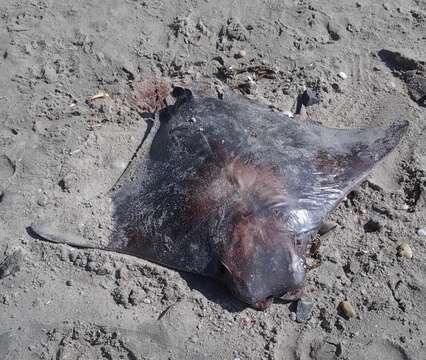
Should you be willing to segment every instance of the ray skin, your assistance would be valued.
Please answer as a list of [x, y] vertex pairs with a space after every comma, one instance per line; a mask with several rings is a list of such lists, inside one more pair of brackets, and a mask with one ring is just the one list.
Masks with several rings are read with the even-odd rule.
[[176, 104], [163, 109], [159, 114], [159, 123], [153, 127], [137, 157], [112, 194], [114, 230], [110, 238], [110, 249], [134, 255], [168, 267], [212, 277], [222, 282], [242, 301], [256, 308], [265, 308], [272, 298], [300, 293], [305, 275], [305, 250], [330, 211], [366, 176], [373, 166], [395, 148], [408, 126], [407, 122], [396, 123], [384, 128], [340, 130], [304, 124], [236, 95], [229, 94], [222, 99], [199, 96], [188, 90], [179, 89]]

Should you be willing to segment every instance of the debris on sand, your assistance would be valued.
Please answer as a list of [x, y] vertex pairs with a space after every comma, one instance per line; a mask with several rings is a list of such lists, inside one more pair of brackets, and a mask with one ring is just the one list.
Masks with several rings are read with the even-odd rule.
[[110, 97], [109, 94], [103, 91], [101, 91], [96, 94], [92, 96], [88, 97], [87, 101], [89, 102], [93, 101], [97, 99], [108, 98]]

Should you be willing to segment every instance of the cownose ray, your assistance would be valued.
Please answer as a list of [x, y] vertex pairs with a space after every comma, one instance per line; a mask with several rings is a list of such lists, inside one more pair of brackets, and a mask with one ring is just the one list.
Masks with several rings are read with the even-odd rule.
[[[199, 95], [187, 89], [175, 88], [176, 103], [159, 111], [158, 118], [145, 138], [137, 155], [112, 192], [114, 230], [111, 234], [106, 249], [129, 254], [175, 269], [200, 274], [217, 279], [226, 285], [236, 297], [255, 308], [264, 309], [273, 298], [295, 293], [302, 287], [306, 272], [305, 251], [327, 216], [350, 191], [365, 178], [371, 168], [396, 147], [408, 126], [407, 122], [396, 123], [383, 128], [357, 129], [334, 129], [300, 122], [243, 97], [228, 93], [222, 99]], [[79, 241], [54, 236], [43, 226], [33, 225], [33, 231], [47, 240], [81, 246]]]

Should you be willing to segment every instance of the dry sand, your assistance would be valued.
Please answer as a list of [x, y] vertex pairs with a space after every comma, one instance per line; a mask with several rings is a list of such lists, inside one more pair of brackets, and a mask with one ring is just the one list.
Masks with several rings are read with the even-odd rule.
[[[0, 5], [0, 237], [0, 329], [0, 359], [340, 359], [426, 359], [426, 236], [417, 229], [426, 227], [426, 125], [425, 116], [426, 4], [425, 0], [355, 1], [189, 0], [183, 1], [147, 0], [112, 1], [1, 0]], [[310, 272], [306, 283], [306, 299], [313, 302], [311, 319], [296, 323], [293, 305], [277, 302], [263, 312], [244, 307], [220, 286], [202, 278], [169, 270], [135, 258], [94, 250], [79, 250], [37, 241], [25, 230], [33, 222], [47, 220], [64, 231], [75, 232], [95, 243], [101, 243], [108, 228], [106, 220], [110, 206], [103, 195], [116, 180], [144, 136], [145, 122], [130, 100], [136, 82], [154, 77], [163, 78], [171, 83], [204, 79], [219, 88], [225, 85], [269, 105], [276, 111], [295, 111], [297, 97], [306, 87], [319, 93], [320, 103], [304, 108], [297, 117], [301, 122], [310, 119], [332, 127], [371, 127], [403, 119], [410, 121], [410, 130], [396, 151], [355, 191], [329, 217], [339, 225], [335, 231], [322, 240], [320, 267]], [[338, 313], [338, 304], [347, 298], [356, 314], [348, 321]], [[397, 257], [399, 244], [408, 243], [413, 253], [412, 258]], [[110, 97], [85, 101], [102, 90]]]

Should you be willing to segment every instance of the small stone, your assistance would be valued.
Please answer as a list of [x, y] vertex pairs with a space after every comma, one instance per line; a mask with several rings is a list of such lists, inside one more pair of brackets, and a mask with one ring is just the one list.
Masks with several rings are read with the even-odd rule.
[[340, 72], [339, 71], [338, 76], [343, 79], [347, 79], [348, 75], [347, 77], [346, 73], [342, 72]]
[[417, 231], [416, 231], [419, 236], [426, 236], [426, 227], [421, 228], [417, 229]]
[[408, 243], [404, 243], [400, 245], [399, 244], [398, 251], [398, 255], [401, 257], [403, 257], [411, 259], [413, 256], [413, 252], [411, 248]]
[[296, 321], [297, 318], [296, 313], [292, 312], [290, 314], [290, 318], [292, 321]]
[[242, 58], [246, 57], [247, 53], [245, 49], [240, 49], [242, 50], [239, 50], [237, 54], [234, 56], [237, 58]]
[[313, 303], [310, 301], [302, 299], [297, 300], [296, 317], [296, 321], [300, 323], [308, 321], [311, 318], [312, 314]]
[[66, 282], [66, 286], [72, 286], [72, 280], [67, 280]]
[[341, 301], [338, 307], [339, 312], [347, 319], [351, 319], [355, 314], [354, 310], [352, 306], [349, 301]]

